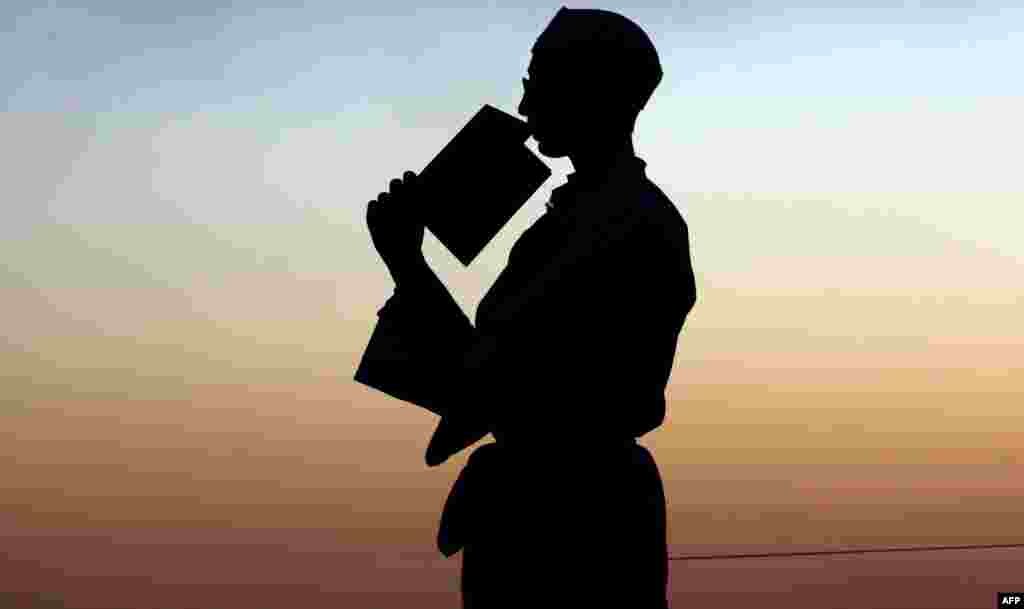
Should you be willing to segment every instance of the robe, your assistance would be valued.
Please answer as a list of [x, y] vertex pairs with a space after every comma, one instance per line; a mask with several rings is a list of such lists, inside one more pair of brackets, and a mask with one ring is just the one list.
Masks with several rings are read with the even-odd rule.
[[388, 352], [389, 362], [364, 358], [355, 378], [442, 416], [427, 451], [427, 464], [435, 465], [492, 433], [495, 440], [474, 450], [444, 503], [437, 546], [448, 557], [463, 549], [461, 588], [464, 608], [584, 606], [591, 605], [665, 609], [668, 572], [665, 490], [652, 454], [636, 440], [661, 425], [666, 415], [665, 391], [681, 329], [697, 298], [686, 222], [667, 196], [645, 176], [645, 161], [632, 156], [622, 158], [606, 175], [588, 184], [572, 173], [565, 184], [554, 190], [548, 212], [522, 233], [510, 252], [506, 266], [480, 302], [474, 327], [440, 282], [398, 289], [383, 307], [367, 351]]

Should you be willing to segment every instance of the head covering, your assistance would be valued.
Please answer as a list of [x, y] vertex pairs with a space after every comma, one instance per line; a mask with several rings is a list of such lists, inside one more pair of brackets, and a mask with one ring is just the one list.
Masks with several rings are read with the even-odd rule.
[[566, 57], [586, 71], [615, 79], [609, 88], [622, 93], [637, 112], [644, 107], [663, 76], [662, 68], [654, 45], [645, 32], [633, 21], [617, 13], [596, 9], [569, 9], [562, 6], [531, 48], [533, 52]]

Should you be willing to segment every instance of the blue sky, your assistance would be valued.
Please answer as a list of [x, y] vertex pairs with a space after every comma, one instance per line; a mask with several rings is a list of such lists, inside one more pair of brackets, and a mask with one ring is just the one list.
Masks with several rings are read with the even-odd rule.
[[[55, 2], [21, 6], [5, 2], [3, 52], [20, 60], [6, 65], [2, 84], [9, 110], [150, 111], [243, 110], [268, 106], [282, 111], [335, 112], [363, 102], [412, 101], [417, 94], [427, 98], [465, 87], [461, 75], [494, 94], [518, 94], [518, 76], [533, 40], [560, 4], [534, 2], [530, 8], [407, 8], [401, 3], [373, 3], [352, 11], [352, 3], [308, 3], [297, 9], [251, 2], [223, 5], [201, 3]], [[682, 8], [632, 5], [625, 12], [649, 30], [665, 60], [667, 78], [661, 93], [676, 92], [690, 96], [843, 96], [852, 104], [860, 97], [1020, 95], [1024, 86], [1014, 75], [1024, 44], [1016, 34], [1024, 23], [1024, 8], [993, 4], [939, 3], [831, 8], [765, 3], [752, 7], [705, 2]]]

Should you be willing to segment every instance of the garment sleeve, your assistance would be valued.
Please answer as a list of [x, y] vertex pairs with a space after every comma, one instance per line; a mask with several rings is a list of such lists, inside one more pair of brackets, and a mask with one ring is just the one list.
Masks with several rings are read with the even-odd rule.
[[453, 405], [450, 396], [460, 383], [462, 356], [477, 334], [474, 327], [439, 279], [432, 275], [428, 281], [412, 287], [398, 287], [378, 312], [378, 319], [355, 376], [355, 380], [397, 398], [420, 406], [440, 416], [450, 415]]

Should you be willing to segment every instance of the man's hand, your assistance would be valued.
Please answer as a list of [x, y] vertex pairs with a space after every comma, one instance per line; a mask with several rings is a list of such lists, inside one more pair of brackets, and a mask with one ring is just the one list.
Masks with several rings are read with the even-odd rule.
[[381, 192], [376, 199], [368, 203], [366, 212], [367, 224], [375, 247], [391, 274], [396, 285], [419, 272], [426, 265], [422, 252], [422, 244], [424, 233], [424, 227], [421, 216], [421, 202], [417, 196], [416, 173], [406, 170], [402, 180], [392, 179], [389, 185], [389, 192]]

